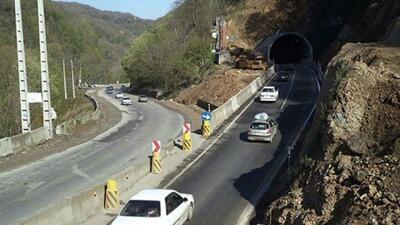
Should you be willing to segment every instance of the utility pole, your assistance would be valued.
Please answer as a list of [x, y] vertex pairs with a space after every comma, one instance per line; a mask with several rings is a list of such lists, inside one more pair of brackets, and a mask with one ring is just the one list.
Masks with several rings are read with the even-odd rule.
[[37, 0], [38, 7], [38, 11], [39, 33], [40, 48], [41, 74], [42, 96], [42, 101], [43, 117], [44, 127], [47, 127], [49, 133], [49, 137], [52, 138], [53, 134], [52, 119], [52, 109], [51, 104], [50, 85], [50, 81], [49, 77], [47, 48], [46, 33], [45, 20], [44, 7], [43, 0]]
[[82, 72], [81, 63], [80, 65], [79, 78], [78, 84], [80, 84], [77, 86], [81, 87], [82, 79]]
[[73, 60], [71, 60], [71, 68], [72, 84], [72, 96], [74, 100], [75, 97], [75, 84], [74, 75], [74, 71]]
[[20, 99], [21, 119], [22, 133], [27, 133], [31, 131], [31, 126], [30, 112], [28, 96], [28, 88], [26, 71], [25, 54], [24, 40], [22, 19], [21, 4], [20, 0], [15, 0], [15, 5], [16, 27], [17, 48], [18, 54], [17, 53], [18, 61], [18, 65], [19, 83]]
[[65, 100], [69, 99], [68, 98], [67, 91], [66, 76], [65, 65], [65, 61], [63, 58], [63, 74], [64, 88]]
[[216, 48], [215, 46], [217, 53], [219, 53], [221, 49], [220, 40], [221, 36], [220, 38], [220, 17], [216, 17], [216, 29], [217, 37]]

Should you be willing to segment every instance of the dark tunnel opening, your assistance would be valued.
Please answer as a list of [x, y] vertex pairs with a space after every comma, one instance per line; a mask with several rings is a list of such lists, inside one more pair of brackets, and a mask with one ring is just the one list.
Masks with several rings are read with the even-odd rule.
[[270, 48], [268, 60], [273, 63], [278, 64], [288, 64], [292, 63], [293, 64], [305, 62], [313, 60], [313, 52], [311, 44], [304, 38], [300, 35], [295, 33], [288, 33], [280, 36], [273, 42]]

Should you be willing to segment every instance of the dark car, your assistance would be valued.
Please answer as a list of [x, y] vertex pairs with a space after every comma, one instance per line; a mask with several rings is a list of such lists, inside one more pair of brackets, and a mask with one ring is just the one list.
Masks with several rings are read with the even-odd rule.
[[113, 94], [113, 87], [112, 86], [108, 86], [107, 88], [106, 86], [106, 94]]
[[279, 81], [286, 82], [290, 81], [289, 80], [289, 73], [286, 71], [281, 71], [279, 72], [278, 73], [278, 77]]

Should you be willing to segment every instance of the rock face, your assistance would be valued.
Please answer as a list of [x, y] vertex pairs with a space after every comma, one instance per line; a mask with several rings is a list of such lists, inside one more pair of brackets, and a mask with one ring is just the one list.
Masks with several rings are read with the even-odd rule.
[[308, 150], [311, 160], [297, 166], [301, 172], [293, 182], [288, 193], [273, 202], [266, 210], [266, 217], [269, 222], [269, 212], [272, 211], [272, 220], [274, 224], [400, 224], [400, 87], [400, 81], [397, 77], [400, 71], [400, 47], [381, 46], [377, 44], [345, 44], [337, 56], [331, 60], [328, 69], [317, 117], [313, 123], [312, 128], [315, 132], [321, 133], [320, 138], [311, 140], [318, 143], [319, 148]]

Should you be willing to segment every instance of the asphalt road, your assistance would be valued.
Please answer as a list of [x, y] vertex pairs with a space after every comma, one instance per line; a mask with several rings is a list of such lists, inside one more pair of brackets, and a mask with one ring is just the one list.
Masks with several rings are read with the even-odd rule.
[[[291, 77], [291, 81], [284, 83], [273, 80], [268, 84], [276, 86], [280, 89], [280, 99], [275, 103], [262, 103], [255, 101], [244, 112], [233, 125], [208, 152], [169, 187], [185, 193], [190, 193], [194, 195], [195, 201], [194, 219], [189, 224], [200, 225], [232, 225], [237, 224], [245, 208], [251, 205], [256, 206], [255, 196], [258, 192], [261, 183], [272, 179], [272, 173], [277, 170], [281, 160], [287, 152], [287, 146], [292, 143], [311, 111], [319, 95], [316, 78], [312, 70], [304, 66], [296, 65], [296, 75]], [[279, 123], [279, 131], [272, 143], [248, 142], [245, 134], [255, 114], [260, 112], [266, 112]]]
[[[81, 145], [53, 155], [31, 164], [11, 171], [0, 174], [0, 225], [9, 224], [18, 219], [26, 216], [37, 210], [77, 192], [98, 183], [105, 182], [107, 178], [122, 171], [136, 162], [146, 160], [151, 150], [151, 140], [156, 137], [164, 143], [179, 134], [184, 120], [182, 116], [153, 102], [139, 103], [135, 99], [132, 106], [124, 106], [123, 117], [126, 121], [116, 132], [100, 137]], [[108, 98], [112, 101], [116, 99]]]

